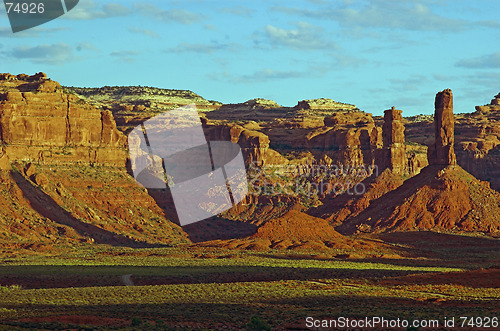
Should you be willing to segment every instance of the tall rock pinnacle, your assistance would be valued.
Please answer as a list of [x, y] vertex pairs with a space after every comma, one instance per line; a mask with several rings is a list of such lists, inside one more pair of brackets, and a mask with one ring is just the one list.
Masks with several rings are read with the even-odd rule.
[[398, 173], [403, 173], [405, 170], [405, 161], [406, 163], [405, 148], [404, 125], [402, 122], [403, 119], [401, 110], [398, 110], [393, 107], [392, 108], [384, 111], [383, 138], [384, 159], [385, 167], [389, 168]]
[[455, 121], [453, 113], [453, 94], [449, 88], [437, 93], [435, 100], [435, 113], [434, 117], [435, 133], [435, 144], [429, 150], [429, 163], [437, 165], [453, 165], [457, 164], [454, 149], [454, 121]]

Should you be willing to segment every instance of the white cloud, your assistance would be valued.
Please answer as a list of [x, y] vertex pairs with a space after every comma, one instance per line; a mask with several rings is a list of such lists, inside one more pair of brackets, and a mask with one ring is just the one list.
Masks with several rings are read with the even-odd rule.
[[80, 52], [81, 51], [98, 51], [98, 50], [93, 44], [86, 42], [80, 42], [82, 43], [78, 43], [75, 48], [76, 48], [76, 50]]
[[391, 1], [371, 0], [363, 7], [342, 5], [335, 8], [331, 4], [317, 9], [307, 9], [288, 7], [274, 7], [275, 10], [290, 14], [308, 18], [332, 20], [337, 22], [342, 26], [349, 28], [359, 27], [366, 28], [400, 29], [404, 30], [423, 31], [434, 31], [451, 32], [462, 31], [468, 28], [471, 23], [465, 20], [452, 18], [440, 15], [433, 12], [431, 8], [420, 3], [401, 1]]
[[237, 51], [240, 47], [235, 44], [221, 44], [217, 42], [213, 42], [211, 43], [182, 43], [174, 47], [167, 49], [166, 52], [173, 53], [177, 53], [192, 52], [196, 53], [205, 54], [211, 53], [219, 51]]
[[128, 30], [130, 32], [140, 34], [151, 37], [155, 38], [159, 38], [160, 36], [156, 31], [148, 29], [144, 29], [133, 27], [129, 27]]
[[144, 3], [134, 3], [134, 8], [142, 15], [153, 18], [159, 21], [166, 23], [171, 23], [173, 22], [183, 24], [191, 24], [201, 20], [201, 16], [199, 14], [195, 13], [182, 9], [172, 9], [164, 10], [152, 4]]
[[336, 45], [331, 41], [324, 38], [324, 34], [321, 28], [309, 24], [305, 22], [298, 22], [296, 25], [296, 29], [291, 29], [289, 30], [276, 27], [272, 25], [267, 25], [262, 33], [258, 34], [254, 40], [257, 46], [263, 42], [275, 47], [287, 47], [299, 50], [324, 49], [335, 49]]
[[125, 50], [123, 51], [114, 51], [110, 53], [110, 56], [115, 58], [119, 61], [127, 62], [131, 62], [135, 61], [137, 56], [140, 55], [140, 52], [135, 50]]
[[51, 33], [70, 30], [67, 28], [53, 28], [35, 27], [30, 29], [15, 33], [13, 33], [11, 27], [0, 27], [0, 38], [4, 37], [7, 38], [34, 38], [38, 37], [42, 34], [46, 36]]
[[239, 16], [243, 16], [250, 17], [256, 11], [252, 9], [247, 7], [242, 6], [238, 6], [236, 7], [224, 8], [220, 10], [223, 12], [228, 13]]
[[306, 71], [282, 70], [277, 70], [269, 68], [263, 68], [252, 73], [239, 75], [225, 71], [226, 72], [219, 72], [208, 75], [208, 78], [212, 80], [217, 80], [230, 81], [234, 83], [245, 83], [249, 84], [256, 83], [260, 83], [268, 81], [275, 80], [299, 78], [307, 77], [310, 73]]
[[413, 75], [409, 76], [404, 78], [405, 79], [395, 78], [389, 79], [389, 81], [395, 89], [399, 90], [410, 91], [416, 91], [420, 90], [421, 87], [427, 85], [425, 84], [429, 82], [429, 80], [426, 76], [422, 75]]
[[88, 20], [108, 18], [114, 17], [125, 16], [129, 15], [133, 13], [132, 9], [125, 6], [119, 3], [113, 3], [97, 4], [92, 0], [86, 1], [80, 1], [79, 4], [65, 15], [61, 17], [65, 19], [76, 20]]
[[65, 43], [58, 43], [54, 44], [43, 44], [36, 46], [21, 46], [13, 48], [9, 53], [9, 55], [17, 59], [26, 59], [36, 63], [39, 63], [55, 65], [61, 65], [66, 62], [74, 59], [73, 51], [72, 47]]
[[289, 70], [276, 70], [268, 68], [260, 70], [248, 75], [241, 76], [241, 80], [254, 80], [264, 81], [268, 80], [281, 79], [298, 78], [306, 76], [306, 73], [297, 71]]
[[493, 69], [500, 69], [500, 52], [493, 53], [482, 56], [469, 59], [464, 59], [457, 62], [456, 66], [460, 67], [469, 68]]

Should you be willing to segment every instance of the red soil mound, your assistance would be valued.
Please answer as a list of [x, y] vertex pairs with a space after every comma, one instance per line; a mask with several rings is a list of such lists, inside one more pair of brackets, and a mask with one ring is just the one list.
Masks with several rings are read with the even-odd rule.
[[335, 226], [340, 225], [344, 220], [356, 216], [368, 207], [372, 201], [397, 188], [403, 184], [404, 180], [403, 176], [395, 173], [391, 169], [386, 169], [377, 177], [368, 179], [362, 182], [366, 188], [366, 192], [361, 195], [344, 194], [340, 196], [330, 197], [322, 201], [323, 205], [313, 208], [307, 212], [314, 216], [323, 218], [331, 222]]
[[256, 233], [249, 237], [240, 239], [222, 240], [216, 240], [197, 244], [194, 246], [205, 247], [222, 247], [230, 249], [241, 249], [264, 250], [271, 248], [276, 249], [292, 249], [321, 250], [331, 248], [352, 248], [354, 241], [345, 237], [340, 234], [331, 226], [327, 220], [317, 218], [296, 210], [291, 210], [281, 217], [270, 219], [258, 228]]
[[458, 166], [429, 166], [418, 175], [408, 180], [400, 187], [371, 202], [369, 207], [355, 217], [349, 218], [338, 227], [339, 231], [350, 233], [358, 231], [405, 231], [419, 229], [442, 229], [446, 230], [494, 233], [500, 231], [500, 194], [489, 188], [489, 184], [478, 180]]
[[334, 228], [325, 220], [308, 215], [299, 211], [291, 210], [282, 217], [270, 220], [262, 226], [258, 228], [257, 233], [252, 236], [252, 238], [257, 238], [268, 239], [272, 241], [278, 241], [287, 239], [293, 241], [322, 240], [320, 241], [335, 240], [345, 241], [344, 237], [334, 230]]

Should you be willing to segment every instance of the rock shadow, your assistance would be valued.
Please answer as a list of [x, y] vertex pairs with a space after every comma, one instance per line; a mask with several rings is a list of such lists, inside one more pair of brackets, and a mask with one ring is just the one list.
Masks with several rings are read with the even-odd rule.
[[21, 174], [15, 171], [11, 171], [11, 177], [22, 191], [24, 198], [29, 201], [31, 207], [40, 215], [56, 223], [71, 227], [80, 235], [92, 238], [96, 244], [106, 244], [114, 246], [140, 248], [155, 247], [159, 247], [162, 245], [154, 245], [144, 242], [131, 239], [123, 235], [107, 231], [95, 225], [80, 221], [60, 206], [48, 195], [32, 183]]
[[[219, 216], [215, 216], [189, 225], [182, 226], [182, 229], [188, 234], [188, 238], [194, 243], [206, 241], [219, 240], [225, 240], [243, 238], [254, 234], [257, 230], [257, 226], [252, 224], [241, 221], [234, 221], [223, 218]], [[164, 211], [165, 217], [174, 223], [180, 226], [180, 224], [175, 207], [174, 200], [168, 187], [165, 189], [147, 189], [148, 193], [156, 202], [159, 207]]]

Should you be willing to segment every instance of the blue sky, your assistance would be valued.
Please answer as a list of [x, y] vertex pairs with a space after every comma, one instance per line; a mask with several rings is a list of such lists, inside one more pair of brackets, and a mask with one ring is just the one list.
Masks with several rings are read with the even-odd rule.
[[385, 0], [350, 0], [328, 1], [318, 0], [218, 1], [191, 0], [175, 1], [103, 1], [81, 0], [77, 7], [64, 16], [36, 28], [15, 34], [11, 32], [4, 7], [0, 4], [0, 72], [21, 73], [47, 72], [49, 77], [66, 85], [96, 87], [107, 85], [142, 85], [178, 89], [189, 89], [208, 99], [229, 103], [241, 102], [258, 97], [272, 99], [285, 106], [294, 106], [298, 100], [324, 97], [357, 105], [360, 109], [378, 115], [391, 106], [403, 109], [405, 116], [433, 113], [434, 96], [440, 90], [452, 88], [455, 98], [455, 112], [472, 112], [475, 105], [488, 103], [500, 88], [500, 0], [461, 1], [431, 0], [409, 1]]

